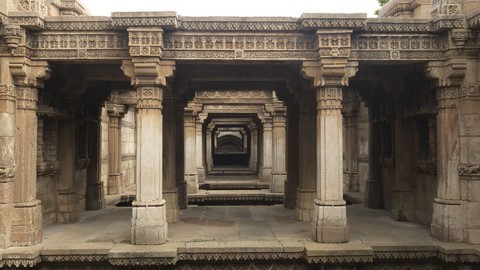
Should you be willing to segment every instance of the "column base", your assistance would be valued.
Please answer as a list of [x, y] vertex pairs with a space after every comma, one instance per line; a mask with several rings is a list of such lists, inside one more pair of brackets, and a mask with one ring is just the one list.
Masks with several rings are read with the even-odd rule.
[[264, 168], [266, 167], [262, 168], [261, 179], [262, 177], [262, 182], [264, 182], [271, 183], [272, 181], [272, 169], [270, 168]]
[[35, 245], [41, 243], [42, 239], [42, 216], [41, 201], [35, 200], [27, 203], [15, 203], [13, 206], [13, 217], [11, 233], [11, 244], [14, 246], [30, 246]]
[[78, 200], [77, 196], [76, 191], [59, 191], [57, 198], [57, 223], [73, 223], [78, 221], [79, 219], [78, 204]]
[[322, 243], [343, 243], [348, 242], [348, 227], [347, 223], [345, 202], [325, 202], [315, 201], [313, 216], [311, 224], [312, 236], [314, 241]]
[[177, 181], [176, 183], [178, 195], [178, 204], [180, 209], [185, 209], [188, 207], [187, 190], [187, 185], [185, 181]]
[[194, 173], [190, 174], [185, 174], [184, 177], [186, 184], [187, 195], [188, 194], [193, 194], [197, 193], [199, 189], [197, 173]]
[[270, 191], [273, 193], [284, 193], [285, 191], [285, 183], [287, 180], [287, 176], [286, 172], [284, 173], [272, 173], [272, 181], [270, 187]]
[[94, 181], [96, 182], [91, 182], [87, 183], [86, 204], [86, 209], [89, 210], [97, 210], [105, 208], [105, 199], [103, 186], [103, 182], [101, 181]]
[[165, 199], [160, 201], [154, 201], [142, 202], [134, 201], [132, 207], [131, 244], [138, 245], [157, 245], [165, 243], [167, 240], [168, 224], [166, 220], [166, 210]]
[[295, 209], [296, 213], [296, 219], [300, 221], [311, 221], [313, 216], [313, 210], [317, 193], [315, 189], [305, 189], [297, 188], [297, 201]]
[[108, 194], [111, 195], [121, 194], [123, 192], [122, 173], [117, 173], [119, 174], [109, 174], [108, 179]]
[[433, 205], [433, 214], [431, 228], [431, 236], [437, 239], [442, 241], [447, 242], [459, 243], [464, 241], [463, 223], [462, 214], [462, 208], [461, 201], [457, 200], [450, 200], [435, 198]]
[[393, 197], [393, 207], [391, 211], [391, 216], [393, 220], [400, 221], [415, 221], [414, 200], [413, 195], [411, 191], [407, 191], [395, 190]]
[[164, 190], [163, 193], [163, 198], [165, 199], [166, 203], [166, 218], [168, 223], [175, 223], [179, 221], [179, 211], [178, 198], [178, 194], [177, 189], [173, 190]]
[[294, 209], [296, 205], [297, 197], [297, 193], [296, 191], [298, 183], [290, 180], [286, 180], [284, 184], [285, 188], [284, 197], [284, 207], [288, 209]]

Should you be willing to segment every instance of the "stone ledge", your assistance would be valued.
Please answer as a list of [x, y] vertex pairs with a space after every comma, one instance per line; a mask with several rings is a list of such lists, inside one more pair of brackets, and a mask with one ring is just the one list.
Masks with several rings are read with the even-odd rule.
[[311, 241], [305, 243], [305, 258], [308, 263], [369, 263], [373, 262], [373, 249], [370, 247], [360, 242], [352, 242], [341, 244], [322, 244]]

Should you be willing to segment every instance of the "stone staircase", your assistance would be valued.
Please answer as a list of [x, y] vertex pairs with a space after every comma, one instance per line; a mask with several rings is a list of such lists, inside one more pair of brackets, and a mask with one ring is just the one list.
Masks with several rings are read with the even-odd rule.
[[283, 193], [271, 193], [269, 189], [270, 188], [268, 183], [263, 182], [254, 175], [242, 174], [230, 175], [212, 175], [200, 185], [200, 190], [195, 194], [188, 194], [188, 204], [207, 205], [266, 205], [279, 204], [283, 203]]

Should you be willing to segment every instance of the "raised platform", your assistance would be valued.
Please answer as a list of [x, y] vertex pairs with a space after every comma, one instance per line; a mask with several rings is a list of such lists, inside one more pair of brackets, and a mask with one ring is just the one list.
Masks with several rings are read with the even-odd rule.
[[462, 269], [477, 270], [480, 262], [480, 246], [443, 243], [431, 238], [427, 227], [414, 223], [392, 221], [387, 211], [367, 209], [359, 205], [347, 205], [347, 213], [350, 230], [350, 242], [345, 244], [321, 244], [310, 241], [310, 223], [294, 220], [294, 211], [277, 206], [214, 206], [204, 207], [192, 206], [180, 213], [180, 223], [169, 224], [168, 241], [165, 245], [151, 246], [138, 246], [130, 245], [131, 208], [110, 208], [104, 210], [83, 212], [79, 222], [72, 224], [56, 224], [45, 228], [42, 244], [33, 247], [0, 249], [0, 266], [34, 266], [39, 269], [64, 269], [68, 266], [80, 266], [95, 269], [140, 269], [146, 266], [163, 266], [167, 269], [325, 269], [364, 269], [446, 269]]

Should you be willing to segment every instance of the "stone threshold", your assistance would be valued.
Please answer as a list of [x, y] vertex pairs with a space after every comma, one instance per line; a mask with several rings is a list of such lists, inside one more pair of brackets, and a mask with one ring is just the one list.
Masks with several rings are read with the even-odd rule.
[[206, 180], [200, 187], [200, 189], [213, 190], [248, 190], [252, 189], [256, 190], [263, 189], [269, 189], [270, 187], [269, 183], [259, 181], [251, 180]]
[[259, 202], [275, 204], [279, 204], [283, 203], [284, 195], [283, 193], [272, 193], [268, 190], [209, 190], [207, 191], [203, 190], [199, 190], [199, 192], [192, 194], [187, 195], [189, 205], [190, 204], [215, 203], [216, 202]]
[[168, 242], [162, 245], [145, 246], [122, 243], [86, 243], [75, 245], [71, 243], [60, 243], [27, 247], [19, 247], [0, 250], [0, 267], [33, 267], [40, 263], [94, 263], [109, 264], [115, 266], [161, 266], [174, 265], [180, 262], [245, 262], [258, 260], [267, 262], [284, 261], [298, 261], [308, 264], [363, 264], [376, 263], [385, 261], [396, 262], [440, 261], [442, 263], [469, 263], [473, 264], [480, 263], [480, 246], [462, 244], [440, 243], [437, 245], [395, 245], [369, 246], [359, 241], [339, 244], [322, 244], [311, 241], [250, 241], [210, 241], [188, 242]]

